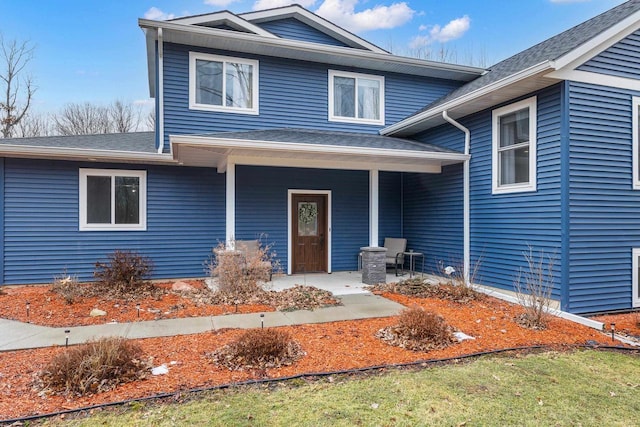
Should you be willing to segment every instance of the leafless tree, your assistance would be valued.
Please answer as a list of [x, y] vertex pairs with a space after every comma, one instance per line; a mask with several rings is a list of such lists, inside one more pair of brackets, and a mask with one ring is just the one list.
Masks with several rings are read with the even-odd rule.
[[54, 129], [57, 134], [64, 135], [98, 134], [109, 133], [113, 133], [108, 110], [104, 107], [87, 102], [83, 104], [70, 103], [64, 106], [61, 111], [53, 116], [53, 123]]
[[107, 107], [109, 119], [114, 132], [119, 133], [134, 132], [138, 130], [140, 125], [140, 118], [141, 113], [140, 108], [134, 108], [133, 104], [125, 104], [122, 100], [117, 100]]
[[34, 47], [28, 42], [19, 42], [15, 40], [7, 41], [0, 35], [0, 90], [2, 94], [0, 98], [0, 135], [6, 138], [12, 136], [14, 128], [24, 119], [31, 105], [32, 99], [36, 89], [31, 76], [25, 75], [27, 66], [33, 58]]
[[147, 129], [152, 131], [155, 130], [156, 124], [156, 114], [155, 109], [151, 109], [146, 117], [146, 125]]
[[31, 137], [48, 136], [53, 134], [53, 130], [48, 116], [41, 114], [37, 114], [30, 112], [14, 127], [12, 136], [20, 138]]

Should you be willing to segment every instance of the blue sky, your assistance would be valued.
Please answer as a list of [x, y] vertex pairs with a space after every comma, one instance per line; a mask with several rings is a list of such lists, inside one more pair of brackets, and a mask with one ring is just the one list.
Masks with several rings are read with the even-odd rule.
[[[113, 0], [109, 1], [75, 0], [2, 0], [0, 4], [0, 32], [5, 39], [29, 40], [35, 45], [35, 56], [29, 70], [37, 85], [35, 108], [38, 112], [51, 112], [70, 102], [91, 102], [106, 104], [116, 99], [143, 104], [148, 101], [148, 92], [144, 38], [136, 19], [143, 17], [161, 19], [228, 9], [235, 13], [292, 3], [285, 0]], [[619, 4], [621, 0], [409, 0], [298, 0], [297, 2], [381, 47], [404, 55], [442, 47], [457, 54], [460, 61], [483, 58], [488, 66]]]

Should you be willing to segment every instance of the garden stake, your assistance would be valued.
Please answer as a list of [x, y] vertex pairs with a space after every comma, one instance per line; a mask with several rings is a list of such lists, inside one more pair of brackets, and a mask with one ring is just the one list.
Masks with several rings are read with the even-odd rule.
[[65, 333], [65, 347], [68, 347], [69, 340], [69, 336], [70, 330], [68, 329], [64, 331]]
[[137, 317], [140, 318], [140, 305], [138, 302], [136, 305], [137, 313]]
[[261, 328], [264, 329], [264, 314], [260, 314], [261, 322]]
[[26, 311], [27, 319], [29, 319], [30, 315], [30, 302], [28, 301], [26, 301]]
[[615, 323], [612, 322], [611, 325], [611, 337], [612, 341], [615, 341], [614, 335], [615, 333]]

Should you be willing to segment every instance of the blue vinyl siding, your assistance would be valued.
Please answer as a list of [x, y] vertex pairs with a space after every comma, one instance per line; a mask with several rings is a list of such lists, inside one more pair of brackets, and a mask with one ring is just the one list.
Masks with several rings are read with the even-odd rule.
[[260, 167], [255, 166], [236, 166], [236, 239], [255, 239], [263, 235], [263, 242], [273, 245], [283, 271], [287, 272], [287, 244], [288, 240], [287, 227], [287, 215], [288, 189], [323, 190], [331, 190], [332, 204], [332, 271], [356, 270], [357, 266], [357, 256], [360, 247], [368, 245], [369, 237], [368, 193], [369, 183], [369, 175], [367, 171], [322, 170], [316, 169]]
[[[218, 240], [224, 240], [224, 176], [210, 169], [166, 167], [134, 165], [113, 165], [39, 160], [5, 159], [5, 209], [4, 283], [43, 283], [64, 272], [77, 275], [80, 280], [91, 280], [95, 261], [106, 259], [107, 254], [116, 249], [135, 250], [151, 258], [155, 265], [154, 278], [180, 277], [204, 277], [203, 262], [209, 257], [212, 248]], [[78, 199], [79, 171], [80, 167], [147, 170], [147, 231], [78, 232]]]
[[[304, 128], [371, 133], [377, 133], [382, 126], [334, 122], [328, 122], [328, 70], [341, 68], [315, 63], [250, 55], [250, 59], [259, 59], [259, 115], [192, 110], [188, 109], [188, 46], [165, 43], [164, 100], [165, 144], [168, 144], [168, 134], [188, 134], [278, 128]], [[386, 125], [398, 121], [459, 86], [459, 82], [389, 73], [381, 73], [358, 69], [347, 69], [352, 71], [385, 76]], [[230, 56], [237, 56], [230, 52], [202, 50], [206, 52]]]
[[308, 25], [294, 18], [288, 18], [284, 19], [276, 20], [256, 24], [266, 30], [282, 38], [335, 46], [348, 47], [346, 44]]
[[[492, 158], [491, 109], [458, 120], [471, 131], [470, 229], [472, 271], [477, 263], [476, 282], [511, 290], [520, 269], [526, 267], [523, 253], [530, 245], [536, 250], [559, 258], [561, 247], [560, 149], [561, 118], [560, 108], [560, 84], [537, 93], [538, 120], [537, 163], [537, 192], [493, 195], [491, 182]], [[442, 176], [417, 175], [413, 180], [405, 179], [405, 233], [416, 250], [426, 250], [430, 268], [438, 261], [462, 263], [463, 251], [462, 165], [444, 168]], [[464, 134], [452, 126], [445, 125], [416, 136], [419, 140], [462, 151], [464, 146]], [[559, 259], [556, 259], [554, 274], [555, 285], [553, 297], [560, 299], [560, 278]], [[419, 235], [423, 227], [433, 227], [430, 233], [424, 233], [420, 242], [412, 242], [414, 235]], [[416, 219], [411, 223], [411, 214], [426, 219]], [[426, 226], [431, 221], [441, 222]]]
[[569, 302], [571, 311], [579, 313], [632, 308], [632, 248], [640, 247], [640, 191], [632, 189], [632, 96], [640, 93], [586, 84], [569, 83], [570, 117], [570, 279]]
[[379, 224], [378, 228], [379, 246], [384, 246], [384, 237], [402, 237], [402, 174], [398, 172], [388, 172], [380, 171], [378, 180], [379, 184], [379, 209], [378, 220]]
[[578, 70], [634, 79], [640, 79], [640, 29], [585, 63], [578, 68]]

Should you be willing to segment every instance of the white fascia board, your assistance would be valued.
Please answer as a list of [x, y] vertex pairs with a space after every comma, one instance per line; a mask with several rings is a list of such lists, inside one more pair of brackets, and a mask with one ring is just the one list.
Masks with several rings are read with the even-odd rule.
[[177, 164], [178, 162], [174, 160], [171, 155], [154, 153], [88, 149], [52, 147], [43, 147], [12, 145], [0, 145], [0, 156], [5, 157], [17, 157], [57, 159], [82, 160], [92, 161], [97, 160], [103, 161], [124, 162], [130, 163], [133, 162], [146, 163]]
[[278, 19], [293, 17], [308, 25], [349, 45], [366, 49], [373, 52], [384, 53], [388, 53], [387, 51], [357, 36], [313, 13], [297, 5], [291, 5], [291, 6], [247, 13], [240, 14], [241, 17], [249, 21], [256, 22], [263, 22]]
[[523, 80], [537, 75], [547, 70], [554, 70], [555, 68], [553, 61], [545, 61], [538, 64], [473, 91], [467, 94], [408, 118], [381, 130], [380, 134], [385, 136], [396, 134], [409, 128], [425, 120], [442, 116], [443, 111], [451, 112], [455, 108], [469, 103], [478, 98], [499, 90]]
[[549, 73], [544, 77], [566, 80], [583, 83], [638, 91], [640, 88], [640, 82], [634, 79], [583, 71], [568, 68]]
[[[175, 19], [170, 21], [187, 25], [195, 25], [213, 22], [217, 22], [228, 25], [233, 28], [242, 29], [252, 33], [266, 37], [277, 38], [275, 35], [252, 23], [228, 11], [222, 11], [215, 13], [207, 14]], [[229, 25], [230, 22], [233, 25]]]
[[408, 57], [398, 56], [387, 53], [381, 53], [344, 47], [326, 45], [295, 40], [276, 38], [266, 38], [253, 34], [234, 32], [212, 28], [181, 24], [163, 21], [139, 19], [138, 23], [141, 28], [164, 29], [166, 39], [168, 30], [180, 33], [188, 33], [205, 36], [212, 39], [221, 38], [245, 42], [250, 42], [256, 45], [269, 46], [284, 48], [339, 57], [348, 58], [353, 62], [353, 66], [358, 66], [359, 60], [363, 59], [377, 61], [381, 64], [387, 64], [391, 63], [400, 66], [406, 66], [419, 67], [436, 71], [456, 73], [467, 77], [461, 78], [450, 77], [452, 80], [465, 81], [470, 81], [483, 74], [487, 70], [480, 68], [461, 65], [448, 64]]
[[471, 157], [462, 153], [435, 152], [394, 149], [386, 149], [363, 147], [353, 147], [319, 144], [306, 144], [283, 142], [249, 140], [217, 138], [213, 137], [187, 135], [170, 135], [170, 144], [197, 146], [246, 149], [261, 150], [281, 152], [293, 152], [354, 155], [385, 156], [403, 158], [454, 161], [465, 161]]
[[611, 27], [559, 58], [555, 60], [556, 69], [573, 68], [578, 66], [600, 53], [640, 28], [640, 11], [637, 11]]

